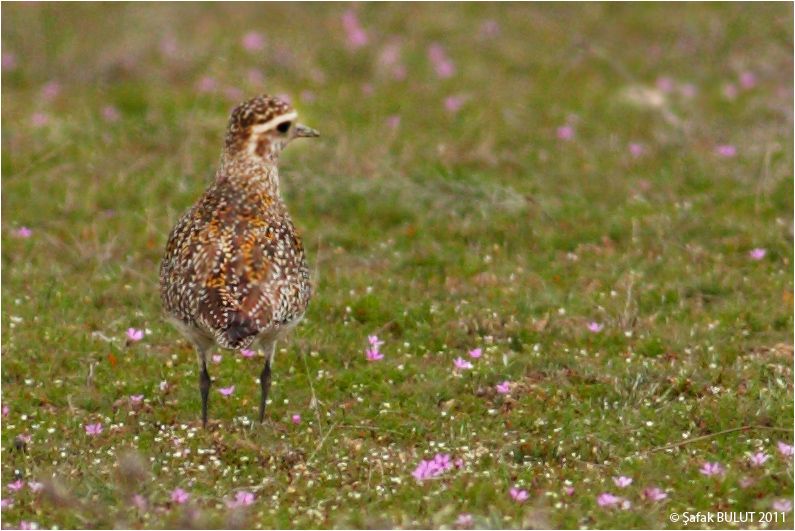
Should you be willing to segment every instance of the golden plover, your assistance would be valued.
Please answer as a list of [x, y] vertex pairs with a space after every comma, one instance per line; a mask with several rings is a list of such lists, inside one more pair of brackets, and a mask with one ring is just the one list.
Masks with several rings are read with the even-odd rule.
[[311, 296], [310, 276], [302, 244], [279, 192], [278, 157], [287, 144], [295, 138], [319, 136], [318, 132], [296, 122], [296, 112], [288, 103], [264, 94], [240, 104], [231, 113], [220, 163], [214, 182], [171, 231], [160, 270], [160, 293], [168, 318], [196, 348], [199, 365], [203, 425], [207, 424], [207, 404], [211, 382], [207, 367], [207, 355], [213, 345], [236, 350], [257, 346], [265, 352], [265, 364], [260, 376], [261, 391], [259, 417], [262, 423], [271, 379], [271, 364], [276, 342], [302, 318]]

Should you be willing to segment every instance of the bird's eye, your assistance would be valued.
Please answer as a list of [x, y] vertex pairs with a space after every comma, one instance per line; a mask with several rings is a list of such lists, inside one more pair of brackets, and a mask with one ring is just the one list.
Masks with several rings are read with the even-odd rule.
[[276, 129], [280, 132], [283, 133], [287, 133], [289, 130], [291, 126], [291, 121], [286, 121], [288, 122], [283, 122], [277, 125]]

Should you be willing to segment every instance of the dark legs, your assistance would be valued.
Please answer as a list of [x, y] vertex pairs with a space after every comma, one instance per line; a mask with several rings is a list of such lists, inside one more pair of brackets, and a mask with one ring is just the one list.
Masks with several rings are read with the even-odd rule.
[[[206, 430], [208, 418], [208, 401], [211, 384], [211, 379], [207, 369], [207, 354], [212, 346], [197, 342], [196, 344], [199, 369], [199, 386], [202, 402], [202, 420], [203, 426]], [[267, 343], [260, 343], [265, 355], [265, 364], [260, 375], [260, 381], [261, 393], [259, 411], [259, 418], [261, 424], [264, 420], [265, 408], [267, 401], [271, 383], [271, 366], [276, 344], [274, 340]]]
[[203, 427], [206, 429], [208, 414], [208, 397], [211, 384], [211, 380], [207, 369], [206, 360], [202, 360], [200, 374], [199, 385], [202, 401], [202, 417]]
[[264, 413], [271, 383], [271, 362], [275, 348], [275, 342], [273, 342], [268, 345], [264, 345], [265, 355], [265, 364], [260, 376], [261, 395], [259, 411], [259, 420], [261, 424], [264, 420]]
[[208, 399], [211, 382], [210, 376], [207, 370], [207, 354], [212, 345], [206, 342], [194, 340], [194, 344], [196, 348], [199, 371], [199, 386], [202, 402], [202, 417], [203, 427], [206, 428], [208, 416]]

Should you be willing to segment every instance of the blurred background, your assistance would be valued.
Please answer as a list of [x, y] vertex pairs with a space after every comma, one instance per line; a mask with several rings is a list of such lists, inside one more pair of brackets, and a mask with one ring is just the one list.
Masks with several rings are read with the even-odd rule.
[[[11, 179], [37, 149], [47, 147], [51, 158], [67, 148], [89, 151], [79, 163], [80, 187], [66, 174], [47, 185], [64, 188], [68, 198], [85, 185], [91, 193], [75, 194], [111, 209], [119, 200], [117, 186], [136, 189], [136, 198], [174, 186], [191, 196], [215, 165], [228, 111], [240, 101], [263, 91], [284, 96], [325, 133], [323, 141], [303, 146], [287, 163], [314, 174], [296, 178], [295, 190], [309, 178], [316, 194], [346, 178], [345, 188], [366, 186], [359, 179], [379, 179], [380, 192], [425, 195], [450, 186], [469, 190], [484, 185], [477, 172], [493, 172], [491, 193], [518, 204], [537, 191], [562, 192], [575, 185], [585, 198], [589, 189], [620, 186], [628, 181], [611, 179], [643, 155], [653, 164], [672, 154], [674, 179], [732, 154], [773, 162], [788, 155], [791, 102], [788, 12], [771, 4], [746, 17], [743, 5], [677, 8], [650, 5], [642, 7], [602, 4], [563, 6], [503, 5], [464, 5], [447, 8], [439, 5], [249, 4], [58, 5], [35, 4], [6, 7], [3, 28], [3, 96], [4, 168]], [[14, 192], [6, 200], [10, 213], [25, 196]], [[774, 173], [759, 184], [766, 189], [783, 183]], [[729, 168], [719, 171], [729, 179], [751, 179]], [[128, 181], [114, 171], [118, 166], [137, 176]], [[175, 202], [167, 199], [148, 208], [170, 208]], [[561, 153], [557, 146], [570, 140], [567, 151]]]
[[[455, 515], [472, 513], [478, 526], [635, 527], [666, 525], [668, 508], [647, 506], [640, 487], [661, 487], [673, 507], [767, 510], [792, 492], [792, 462], [775, 451], [776, 436], [753, 432], [642, 459], [624, 459], [671, 442], [742, 426], [791, 427], [792, 400], [793, 22], [791, 3], [634, 4], [166, 3], [27, 3], [2, 4], [3, 451], [26, 445], [26, 453], [4, 453], [3, 483], [49, 477], [50, 468], [79, 485], [74, 491], [118, 512], [109, 514], [64, 498], [49, 506], [32, 493], [12, 495], [4, 519], [43, 525], [195, 525], [198, 515], [170, 511], [173, 489], [184, 488], [207, 514], [243, 484], [258, 484], [256, 507], [254, 525], [389, 527], [470, 525]], [[282, 191], [307, 248], [318, 288], [305, 322], [284, 345], [270, 414], [284, 429], [262, 434], [241, 421], [255, 410], [256, 370], [229, 352], [213, 373], [220, 385], [238, 384], [233, 397], [210, 406], [226, 428], [212, 434], [221, 469], [196, 452], [210, 439], [182, 432], [198, 411], [193, 353], [160, 316], [156, 271], [169, 229], [212, 180], [231, 107], [260, 92], [291, 100], [303, 122], [321, 131], [321, 139], [293, 143], [281, 158]], [[157, 478], [144, 491], [150, 512], [130, 513], [129, 491], [109, 488], [119, 448], [134, 440]], [[465, 460], [467, 472], [421, 491], [409, 474], [417, 463], [441, 447]], [[632, 511], [598, 501], [619, 474], [635, 475]], [[377, 491], [371, 468], [336, 469], [336, 462], [370, 452], [384, 456]], [[471, 374], [451, 373], [451, 359], [479, 345], [485, 352]], [[383, 363], [365, 363], [366, 336], [375, 332], [386, 341]], [[765, 473], [748, 469], [747, 453], [764, 451], [781, 459]], [[728, 469], [723, 484], [697, 471], [708, 460]], [[319, 442], [336, 421], [369, 429], [343, 431], [325, 446]], [[507, 494], [512, 486], [529, 490], [533, 509]], [[367, 515], [348, 507], [350, 499], [369, 504]], [[512, 382], [513, 395], [493, 391], [503, 381]], [[302, 411], [306, 422], [295, 428], [288, 419]], [[106, 429], [96, 438], [86, 432], [98, 423]], [[128, 406], [128, 396], [140, 396], [145, 406]], [[194, 450], [174, 458], [179, 443]]]

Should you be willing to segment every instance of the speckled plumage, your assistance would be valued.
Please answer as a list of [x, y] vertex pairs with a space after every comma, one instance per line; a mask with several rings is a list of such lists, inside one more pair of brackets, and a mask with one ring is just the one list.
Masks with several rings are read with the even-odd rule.
[[295, 124], [295, 111], [283, 101], [267, 96], [260, 96], [242, 104], [233, 110], [226, 135], [225, 146], [215, 180], [198, 201], [177, 223], [170, 235], [160, 270], [160, 289], [164, 308], [170, 319], [196, 345], [201, 369], [206, 373], [206, 351], [214, 344], [227, 349], [244, 349], [255, 343], [265, 348], [268, 373], [273, 343], [302, 318], [311, 297], [311, 282], [302, 244], [279, 192], [278, 155], [288, 142], [298, 136], [318, 136], [314, 130]]

